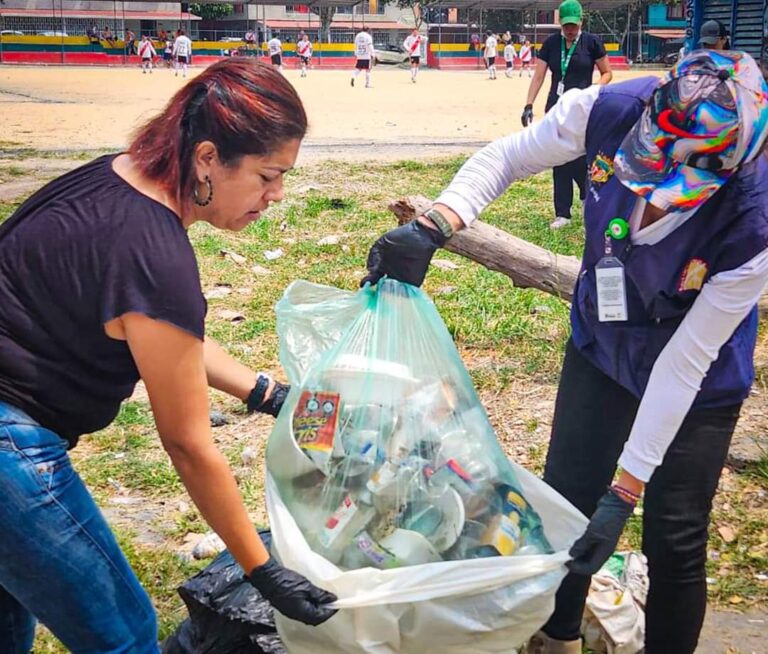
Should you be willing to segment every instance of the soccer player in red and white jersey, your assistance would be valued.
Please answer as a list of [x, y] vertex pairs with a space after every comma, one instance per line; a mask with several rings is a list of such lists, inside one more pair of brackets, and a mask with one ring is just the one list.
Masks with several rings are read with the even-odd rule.
[[426, 37], [420, 35], [418, 29], [413, 29], [412, 33], [404, 41], [403, 46], [410, 59], [411, 69], [411, 75], [412, 83], [416, 83], [416, 79], [419, 69], [422, 44], [426, 41]]
[[526, 39], [520, 49], [519, 55], [521, 62], [520, 77], [522, 77], [522, 72], [527, 70], [528, 77], [531, 77], [531, 66], [533, 55], [533, 51], [528, 39]]
[[312, 45], [306, 32], [297, 43], [297, 52], [300, 59], [301, 69], [301, 77], [306, 77], [312, 54]]
[[151, 75], [153, 68], [153, 59], [158, 55], [151, 40], [146, 35], [142, 35], [138, 50], [138, 53], [141, 59], [142, 71], [145, 75], [148, 69]]

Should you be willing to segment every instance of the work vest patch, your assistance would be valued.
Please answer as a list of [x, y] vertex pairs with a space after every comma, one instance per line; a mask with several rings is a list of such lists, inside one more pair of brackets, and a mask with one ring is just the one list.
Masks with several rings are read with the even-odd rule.
[[708, 264], [700, 258], [693, 258], [688, 263], [683, 270], [678, 287], [679, 292], [694, 290], [698, 291], [702, 288], [708, 271]]
[[605, 184], [614, 173], [613, 160], [599, 153], [595, 158], [590, 169], [590, 175], [591, 181], [595, 184]]

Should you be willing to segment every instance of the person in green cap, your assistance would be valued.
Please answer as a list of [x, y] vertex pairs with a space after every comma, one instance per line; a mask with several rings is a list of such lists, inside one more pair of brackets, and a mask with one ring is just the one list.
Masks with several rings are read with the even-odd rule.
[[[548, 68], [552, 73], [552, 81], [546, 104], [547, 113], [556, 105], [563, 93], [571, 89], [583, 89], [593, 85], [593, 68], [598, 67], [600, 77], [597, 84], [606, 85], [612, 80], [612, 74], [604, 45], [598, 37], [581, 30], [583, 10], [578, 0], [564, 0], [559, 7], [559, 21], [562, 29], [560, 34], [553, 34], [544, 41], [536, 62], [534, 75], [529, 88], [525, 107], [521, 119], [524, 127], [533, 121], [533, 105], [543, 84]], [[587, 164], [584, 156], [573, 161], [553, 169], [555, 219], [550, 226], [554, 230], [570, 224], [573, 197], [573, 182], [578, 185], [582, 201], [586, 186]]]

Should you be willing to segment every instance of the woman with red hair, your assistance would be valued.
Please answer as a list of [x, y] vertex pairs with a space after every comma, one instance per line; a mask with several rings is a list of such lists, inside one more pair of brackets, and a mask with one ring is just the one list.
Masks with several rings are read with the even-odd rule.
[[33, 195], [0, 228], [0, 457], [0, 652], [29, 652], [37, 619], [43, 623], [73, 652], [159, 653], [155, 612], [95, 503], [71, 464], [67, 452], [81, 436], [109, 425], [140, 378], [146, 386], [161, 442], [202, 515], [224, 541], [255, 587], [285, 616], [315, 625], [334, 615], [327, 604], [336, 598], [270, 558], [250, 521], [228, 463], [212, 440], [208, 409], [209, 386], [242, 399], [249, 409], [277, 415], [288, 388], [236, 362], [204, 334], [206, 306], [187, 229], [198, 220], [232, 232], [241, 230], [283, 197], [283, 175], [293, 167], [307, 124], [304, 109], [292, 86], [275, 69], [239, 58], [214, 64], [175, 95], [163, 112], [138, 131], [127, 152], [98, 159], [55, 180]]

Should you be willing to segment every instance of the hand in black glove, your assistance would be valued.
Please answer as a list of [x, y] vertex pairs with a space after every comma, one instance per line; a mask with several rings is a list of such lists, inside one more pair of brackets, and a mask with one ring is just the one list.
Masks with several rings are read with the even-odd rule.
[[336, 595], [315, 586], [303, 576], [296, 572], [283, 567], [271, 558], [264, 564], [254, 569], [248, 577], [249, 581], [274, 608], [287, 617], [309, 625], [316, 626], [326, 621], [338, 611], [325, 605], [337, 600]]
[[361, 280], [360, 287], [367, 283], [376, 284], [382, 276], [386, 276], [418, 287], [423, 283], [430, 261], [436, 249], [443, 246], [447, 240], [441, 232], [426, 226], [416, 219], [408, 223], [390, 231], [379, 238], [370, 249], [367, 261], [368, 275]]
[[566, 564], [571, 572], [582, 575], [592, 575], [596, 573], [614, 552], [620, 536], [627, 520], [635, 507], [609, 490], [600, 500], [584, 534], [576, 542], [572, 547], [569, 553], [573, 559]]
[[523, 113], [521, 117], [521, 120], [523, 127], [526, 127], [533, 122], [533, 108], [532, 104], [525, 105]]
[[254, 388], [246, 400], [247, 407], [249, 412], [258, 412], [268, 414], [277, 417], [290, 390], [290, 385], [280, 383], [276, 381], [272, 392], [269, 398], [265, 399], [271, 378], [263, 374], [259, 374], [256, 384]]

